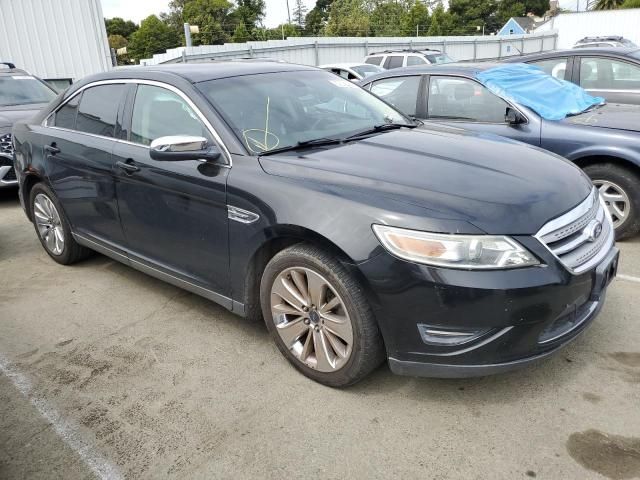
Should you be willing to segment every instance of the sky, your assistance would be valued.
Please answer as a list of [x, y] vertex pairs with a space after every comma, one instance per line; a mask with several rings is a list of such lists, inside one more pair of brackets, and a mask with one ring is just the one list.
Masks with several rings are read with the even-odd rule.
[[[103, 12], [105, 18], [119, 17], [139, 23], [143, 19], [152, 14], [158, 14], [163, 11], [168, 11], [168, 6], [169, 0], [101, 0]], [[266, 4], [266, 16], [264, 22], [266, 26], [273, 27], [278, 25], [287, 21], [287, 13], [286, 0], [265, 0]], [[315, 0], [303, 0], [310, 10], [315, 4]], [[295, 0], [289, 0], [289, 5], [292, 10]]]

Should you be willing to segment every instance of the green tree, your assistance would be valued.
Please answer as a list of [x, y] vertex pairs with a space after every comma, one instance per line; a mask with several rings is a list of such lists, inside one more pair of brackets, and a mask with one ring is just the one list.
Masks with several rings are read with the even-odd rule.
[[592, 0], [588, 6], [590, 10], [610, 10], [619, 8], [623, 4], [624, 0]]
[[108, 35], [108, 39], [109, 47], [117, 50], [118, 49], [122, 48], [127, 46], [128, 42], [127, 40], [124, 36], [116, 34]]
[[199, 26], [200, 33], [192, 35], [194, 45], [212, 45], [221, 44], [229, 40], [229, 36], [223, 27], [231, 25], [231, 19], [230, 15], [233, 5], [226, 0], [188, 0], [184, 5], [182, 13], [184, 22]]
[[427, 34], [430, 22], [430, 17], [427, 5], [422, 0], [416, 0], [410, 7], [403, 19], [403, 30], [405, 35], [413, 35], [414, 32], [420, 35], [425, 35]]
[[293, 11], [293, 22], [301, 28], [304, 28], [307, 11], [307, 8], [303, 1], [304, 0], [295, 0], [295, 3]]
[[[478, 26], [484, 26], [486, 31], [491, 32], [498, 30], [502, 25], [496, 16], [496, 12], [498, 8], [498, 2], [495, 0], [450, 0], [449, 5], [449, 13], [455, 16], [456, 20], [456, 24], [454, 33], [460, 35], [476, 34]], [[504, 2], [509, 0], [502, 0], [500, 3]]]
[[427, 34], [430, 36], [445, 36], [450, 34], [455, 29], [455, 20], [452, 14], [445, 10], [442, 4], [440, 2], [433, 11], [431, 17], [430, 26]]
[[496, 14], [497, 19], [499, 26], [499, 28], [505, 24], [511, 17], [521, 17], [525, 15], [526, 11], [525, 4], [521, 1], [503, 0], [499, 2]]
[[245, 24], [241, 22], [236, 27], [233, 34], [232, 39], [233, 43], [243, 43], [249, 41], [251, 38], [250, 32], [247, 29]]
[[333, 0], [317, 0], [316, 4], [313, 9], [310, 10], [305, 19], [305, 33], [308, 35], [318, 35], [323, 31], [328, 21], [330, 8]]
[[404, 19], [407, 11], [404, 5], [396, 1], [380, 0], [375, 3], [370, 16], [370, 34], [373, 36], [402, 36], [407, 34], [403, 30]]
[[132, 33], [127, 47], [128, 53], [132, 59], [139, 60], [143, 58], [148, 58], [157, 53], [162, 53], [171, 48], [174, 48], [180, 45], [180, 39], [176, 32], [163, 22], [156, 15], [151, 15], [142, 21], [139, 29]]
[[625, 0], [623, 4], [619, 7], [622, 8], [640, 8], [640, 0]]
[[138, 26], [133, 22], [129, 20], [125, 21], [125, 20], [119, 17], [114, 17], [110, 19], [105, 19], [105, 25], [108, 36], [117, 35], [127, 38], [134, 32], [138, 29]]
[[326, 27], [326, 33], [331, 36], [368, 36], [369, 32], [369, 15], [362, 0], [334, 0], [330, 8], [328, 21]]

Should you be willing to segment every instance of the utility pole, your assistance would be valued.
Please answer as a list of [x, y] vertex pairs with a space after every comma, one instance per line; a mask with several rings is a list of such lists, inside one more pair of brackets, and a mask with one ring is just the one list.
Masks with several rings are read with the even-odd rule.
[[286, 0], [287, 9], [288, 19], [288, 23], [291, 24], [291, 19], [289, 6], [289, 2], [290, 1]]
[[191, 47], [192, 45], [191, 33], [190, 24], [188, 23], [184, 23], [184, 27], [185, 41], [186, 47]]
[[416, 28], [416, 37], [419, 37], [419, 26], [417, 23]]

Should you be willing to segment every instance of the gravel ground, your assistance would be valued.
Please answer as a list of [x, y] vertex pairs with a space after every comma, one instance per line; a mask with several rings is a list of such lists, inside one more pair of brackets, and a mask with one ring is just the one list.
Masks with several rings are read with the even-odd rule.
[[335, 390], [310, 382], [289, 366], [271, 341], [263, 325], [248, 322], [207, 301], [100, 256], [71, 267], [58, 266], [43, 252], [12, 191], [0, 194], [0, 478], [301, 478], [341, 479], [345, 478], [500, 479], [526, 478], [565, 479], [632, 479], [640, 476], [640, 238], [621, 243], [622, 259], [619, 278], [611, 285], [605, 307], [590, 329], [570, 346], [551, 359], [526, 370], [480, 379], [454, 380], [422, 379], [393, 376], [385, 365], [360, 384], [345, 390]]

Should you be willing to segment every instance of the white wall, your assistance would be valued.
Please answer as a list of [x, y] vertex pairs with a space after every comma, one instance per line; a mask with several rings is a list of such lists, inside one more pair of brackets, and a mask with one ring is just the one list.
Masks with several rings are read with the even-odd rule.
[[0, 0], [0, 61], [9, 61], [37, 76], [48, 79], [69, 78], [76, 80], [89, 74], [105, 71], [112, 67], [101, 5], [99, 0]]
[[284, 40], [256, 41], [250, 42], [175, 48], [141, 61], [141, 64], [150, 65], [188, 61], [219, 60], [247, 57], [266, 57], [278, 59], [293, 63], [313, 65], [341, 62], [361, 62], [367, 54], [388, 49], [411, 48], [419, 49], [430, 48], [441, 50], [457, 60], [480, 60], [493, 59], [525, 53], [532, 53], [549, 50], [555, 47], [555, 32], [550, 31], [538, 34], [499, 36], [420, 37], [291, 37]]
[[552, 30], [558, 30], [558, 48], [571, 48], [578, 40], [587, 36], [619, 35], [631, 40], [640, 46], [640, 9], [618, 9], [620, 10], [594, 11], [560, 14], [536, 29], [536, 33]]

